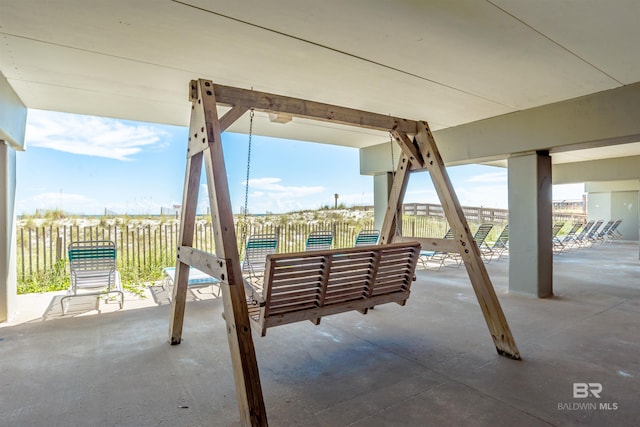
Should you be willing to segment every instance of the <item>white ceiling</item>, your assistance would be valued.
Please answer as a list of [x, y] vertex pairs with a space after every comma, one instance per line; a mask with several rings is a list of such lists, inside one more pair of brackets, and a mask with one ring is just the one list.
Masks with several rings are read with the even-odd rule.
[[[208, 78], [217, 83], [281, 94], [412, 119], [427, 120], [435, 130], [603, 91], [640, 81], [640, 55], [636, 54], [640, 31], [640, 3], [636, 0], [392, 0], [242, 0], [122, 0], [100, 1], [72, 0], [0, 0], [0, 70], [27, 107], [187, 126], [190, 108], [187, 98], [189, 79]], [[298, 119], [286, 125], [271, 124], [264, 115], [255, 125], [257, 133], [361, 147], [383, 142], [388, 136], [365, 130], [330, 126]], [[619, 157], [608, 147], [554, 155], [554, 161], [574, 161], [582, 156]], [[640, 154], [640, 144], [625, 144], [616, 153]], [[231, 130], [246, 131], [246, 120], [242, 120]]]

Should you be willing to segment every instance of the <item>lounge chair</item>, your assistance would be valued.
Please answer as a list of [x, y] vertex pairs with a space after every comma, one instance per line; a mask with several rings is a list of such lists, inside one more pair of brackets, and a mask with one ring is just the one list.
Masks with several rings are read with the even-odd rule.
[[334, 235], [332, 231], [314, 231], [309, 234], [305, 243], [305, 251], [318, 250], [327, 250], [331, 249], [333, 243]]
[[510, 225], [506, 224], [495, 242], [491, 246], [491, 256], [489, 261], [492, 261], [493, 257], [497, 255], [496, 261], [498, 261], [505, 251], [508, 251], [509, 231], [509, 226]]
[[[187, 285], [189, 289], [197, 289], [199, 293], [204, 288], [220, 283], [221, 281], [193, 267], [190, 267], [188, 281]], [[175, 282], [175, 267], [165, 267], [162, 271], [161, 287], [170, 292]], [[217, 293], [213, 296], [219, 296], [220, 289], [218, 286]]]
[[595, 221], [593, 220], [589, 220], [584, 226], [579, 233], [578, 232], [573, 240], [575, 246], [580, 247], [584, 246], [588, 234], [595, 223]]
[[583, 246], [585, 246], [590, 243], [592, 244], [596, 242], [598, 238], [599, 230], [600, 226], [602, 225], [604, 221], [603, 220], [599, 220], [597, 221], [596, 221], [587, 234], [583, 242]]
[[615, 222], [614, 220], [609, 220], [603, 227], [600, 232], [597, 233], [594, 237], [595, 241], [599, 241], [601, 243], [605, 243], [603, 242], [607, 239], [610, 228], [612, 228]]
[[370, 230], [362, 230], [357, 236], [355, 240], [354, 247], [373, 245], [377, 244], [379, 238], [380, 232], [379, 230], [372, 229]]
[[621, 240], [624, 236], [617, 230], [622, 221], [623, 220], [616, 220], [612, 226], [609, 229], [605, 237], [605, 242], [611, 242], [614, 240]]
[[100, 295], [108, 297], [112, 294], [117, 294], [120, 298], [119, 306], [122, 310], [124, 302], [124, 295], [117, 266], [117, 256], [115, 242], [102, 240], [100, 241], [84, 241], [72, 242], [68, 248], [68, 254], [71, 282], [67, 294], [61, 298], [62, 311], [65, 315], [69, 307], [64, 302], [73, 297], [94, 295], [98, 297], [96, 304], [98, 304]]
[[493, 224], [487, 223], [482, 223], [479, 227], [474, 234], [473, 238], [480, 251], [482, 257], [486, 262], [490, 261], [492, 254], [492, 250], [490, 246], [486, 242], [486, 238], [493, 228]]
[[562, 245], [561, 250], [568, 250], [572, 248], [575, 244], [575, 240], [577, 236], [577, 232], [582, 228], [582, 224], [578, 222], [575, 222], [565, 236], [564, 235], [561, 239], [558, 237]]
[[[434, 269], [438, 271], [444, 266], [446, 265], [446, 260], [451, 259], [455, 261], [455, 266], [459, 268], [461, 261], [461, 257], [456, 253], [451, 253], [443, 251], [430, 251], [420, 250], [419, 261], [421, 262], [425, 269], [429, 270], [429, 262], [434, 263], [438, 266]], [[453, 232], [450, 228], [442, 239], [453, 239]]]
[[564, 222], [557, 222], [553, 224], [552, 232], [552, 236], [553, 250], [556, 250], [561, 251], [564, 249], [564, 245], [561, 238], [558, 235], [560, 231], [563, 227], [564, 226]]
[[[431, 262], [438, 264], [436, 270], [440, 270], [444, 266], [449, 266], [459, 268], [462, 262], [462, 257], [457, 253], [453, 253], [442, 251], [427, 251], [421, 250], [419, 259], [425, 268], [429, 270], [428, 263]], [[481, 255], [486, 262], [490, 261], [493, 252], [491, 247], [486, 242], [486, 238], [493, 228], [493, 224], [485, 223], [480, 225], [474, 234], [473, 238], [481, 253]], [[453, 239], [453, 232], [450, 228], [443, 238], [446, 239]], [[451, 265], [447, 265], [445, 261], [450, 259], [455, 262]]]
[[267, 255], [275, 253], [278, 245], [278, 240], [275, 234], [261, 234], [248, 237], [245, 248], [244, 259], [242, 265], [242, 270], [243, 274], [248, 274], [250, 282], [255, 283], [260, 281], [264, 274]]

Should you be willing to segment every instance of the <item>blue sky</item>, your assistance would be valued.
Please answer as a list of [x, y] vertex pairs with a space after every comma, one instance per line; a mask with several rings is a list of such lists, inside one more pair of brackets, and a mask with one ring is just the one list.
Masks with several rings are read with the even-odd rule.
[[[17, 214], [31, 214], [37, 209], [58, 209], [75, 214], [101, 214], [107, 210], [120, 214], [158, 214], [161, 207], [168, 208], [181, 203], [186, 160], [187, 128], [35, 110], [29, 110], [26, 137], [27, 150], [17, 154], [17, 187], [16, 202]], [[327, 145], [254, 136], [249, 189], [249, 213], [278, 213], [333, 205], [335, 192], [339, 194], [339, 202], [348, 206], [373, 204], [373, 177], [359, 175], [359, 154], [357, 149]], [[507, 170], [478, 164], [447, 168], [462, 205], [507, 208]], [[239, 213], [244, 203], [248, 135], [225, 133], [223, 139], [227, 172], [234, 212]], [[427, 174], [413, 174], [408, 187], [405, 202], [439, 203]], [[580, 199], [583, 185], [554, 186], [554, 200]], [[206, 212], [207, 204], [204, 175], [200, 193], [199, 212]]]

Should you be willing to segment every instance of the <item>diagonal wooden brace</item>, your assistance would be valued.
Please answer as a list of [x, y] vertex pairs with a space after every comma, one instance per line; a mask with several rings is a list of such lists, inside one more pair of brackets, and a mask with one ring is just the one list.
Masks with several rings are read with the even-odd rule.
[[419, 147], [427, 169], [430, 174], [447, 219], [454, 233], [454, 239], [458, 245], [458, 249], [466, 268], [481, 309], [498, 353], [514, 359], [521, 359], [514, 339], [497, 297], [478, 248], [474, 240], [460, 204], [456, 196], [431, 132], [426, 122], [419, 122], [419, 131], [416, 135], [415, 139]]

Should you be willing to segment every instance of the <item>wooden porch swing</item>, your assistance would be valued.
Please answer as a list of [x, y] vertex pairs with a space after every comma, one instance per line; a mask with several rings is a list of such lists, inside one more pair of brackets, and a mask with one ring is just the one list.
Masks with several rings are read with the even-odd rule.
[[[203, 79], [190, 81], [190, 98], [192, 105], [185, 181], [170, 330], [170, 344], [175, 345], [181, 342], [189, 270], [192, 266], [220, 280], [240, 414], [243, 425], [268, 425], [251, 331], [252, 324], [263, 336], [267, 327], [309, 319], [317, 324], [322, 316], [353, 310], [365, 312], [372, 306], [388, 302], [404, 303], [408, 297], [420, 248], [460, 253], [498, 353], [518, 360], [520, 356], [509, 327], [450, 181], [427, 122], [409, 120], [272, 94], [217, 85]], [[382, 131], [391, 133], [403, 152], [396, 169], [378, 245], [361, 247], [268, 256], [264, 288], [257, 305], [248, 307], [238, 250], [220, 134], [249, 110], [277, 113]], [[430, 239], [399, 236], [397, 222], [410, 171], [428, 170], [456, 239]], [[192, 248], [199, 184], [204, 160], [217, 255]], [[217, 105], [232, 107], [218, 120]]]

